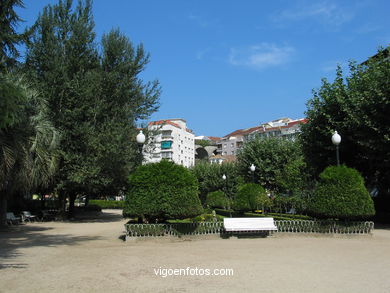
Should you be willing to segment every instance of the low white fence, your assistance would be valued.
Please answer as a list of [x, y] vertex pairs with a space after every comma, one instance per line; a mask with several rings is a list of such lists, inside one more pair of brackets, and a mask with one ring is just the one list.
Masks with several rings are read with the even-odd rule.
[[[190, 235], [224, 234], [223, 222], [202, 222], [198, 223], [192, 223], [140, 224], [125, 224], [126, 234], [129, 237], [153, 237], [171, 235], [175, 236]], [[275, 223], [278, 228], [278, 232], [305, 233], [326, 233], [349, 234], [370, 234], [374, 228], [374, 223], [370, 221], [362, 222], [347, 222], [324, 220], [275, 220]]]

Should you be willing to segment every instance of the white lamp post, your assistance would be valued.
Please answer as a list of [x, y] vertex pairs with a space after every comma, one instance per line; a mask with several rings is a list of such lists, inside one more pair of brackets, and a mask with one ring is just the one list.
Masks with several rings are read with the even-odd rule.
[[142, 130], [139, 130], [141, 131], [137, 134], [136, 138], [137, 144], [138, 142], [139, 151], [141, 155], [141, 165], [143, 160], [142, 154], [143, 144], [144, 144], [146, 139], [145, 135], [144, 135]]
[[339, 145], [341, 142], [341, 136], [337, 133], [339, 132], [335, 131], [334, 134], [333, 133], [331, 140], [332, 138], [332, 142], [336, 147], [336, 152], [337, 166], [341, 165], [340, 164], [339, 153]]
[[144, 135], [142, 130], [140, 130], [140, 131], [136, 137], [137, 143], [142, 145], [144, 144], [146, 139], [145, 135]]
[[253, 164], [251, 164], [251, 166], [249, 168], [252, 173], [252, 180], [254, 184], [255, 182], [255, 178], [254, 173], [255, 175], [256, 166]]
[[232, 217], [230, 203], [230, 199], [228, 195], [227, 194], [227, 180], [226, 182], [227, 177], [224, 173], [222, 177], [222, 178], [224, 182], [224, 192], [226, 197], [228, 201], [228, 208], [230, 212], [230, 217]]

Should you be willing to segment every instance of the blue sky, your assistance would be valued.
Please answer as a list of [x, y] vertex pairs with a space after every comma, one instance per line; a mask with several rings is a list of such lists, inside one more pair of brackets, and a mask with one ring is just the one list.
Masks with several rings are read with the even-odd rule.
[[[136, 44], [143, 43], [145, 48], [151, 55], [151, 60], [142, 76], [144, 80], [159, 80], [162, 87], [161, 106], [158, 112], [152, 115], [151, 120], [174, 118], [184, 118], [196, 135], [222, 136], [238, 129], [250, 127], [281, 117], [302, 118], [313, 89], [319, 88], [323, 76], [332, 80], [337, 63], [347, 68], [348, 60], [362, 61], [375, 54], [379, 46], [387, 46], [390, 42], [390, 1], [279, 1], [187, 0], [128, 0], [94, 0], [94, 16], [98, 43], [103, 34], [117, 27]], [[45, 5], [58, 3], [50, 0], [25, 1], [25, 9], [18, 9], [18, 13], [25, 21], [21, 28], [34, 22], [38, 14]]]

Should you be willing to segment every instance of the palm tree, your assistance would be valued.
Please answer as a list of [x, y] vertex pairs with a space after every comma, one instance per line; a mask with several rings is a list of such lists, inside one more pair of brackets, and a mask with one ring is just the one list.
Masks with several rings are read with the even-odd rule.
[[57, 171], [57, 147], [59, 139], [58, 133], [50, 123], [45, 114], [45, 102], [27, 83], [22, 77], [16, 78], [13, 74], [8, 74], [1, 79], [2, 86], [7, 82], [7, 88], [12, 89], [3, 93], [5, 99], [12, 99], [17, 102], [17, 107], [12, 108], [13, 112], [7, 116], [12, 117], [4, 127], [0, 128], [0, 225], [6, 225], [7, 199], [16, 194], [23, 194], [39, 187], [47, 187], [53, 180], [54, 176]]

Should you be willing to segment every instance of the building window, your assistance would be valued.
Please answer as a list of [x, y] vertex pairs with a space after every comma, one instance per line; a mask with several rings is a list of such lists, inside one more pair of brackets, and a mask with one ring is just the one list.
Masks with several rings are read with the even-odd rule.
[[162, 158], [165, 159], [172, 159], [172, 153], [170, 152], [163, 152], [161, 155]]
[[161, 142], [161, 149], [170, 149], [172, 146], [172, 141], [165, 141]]

